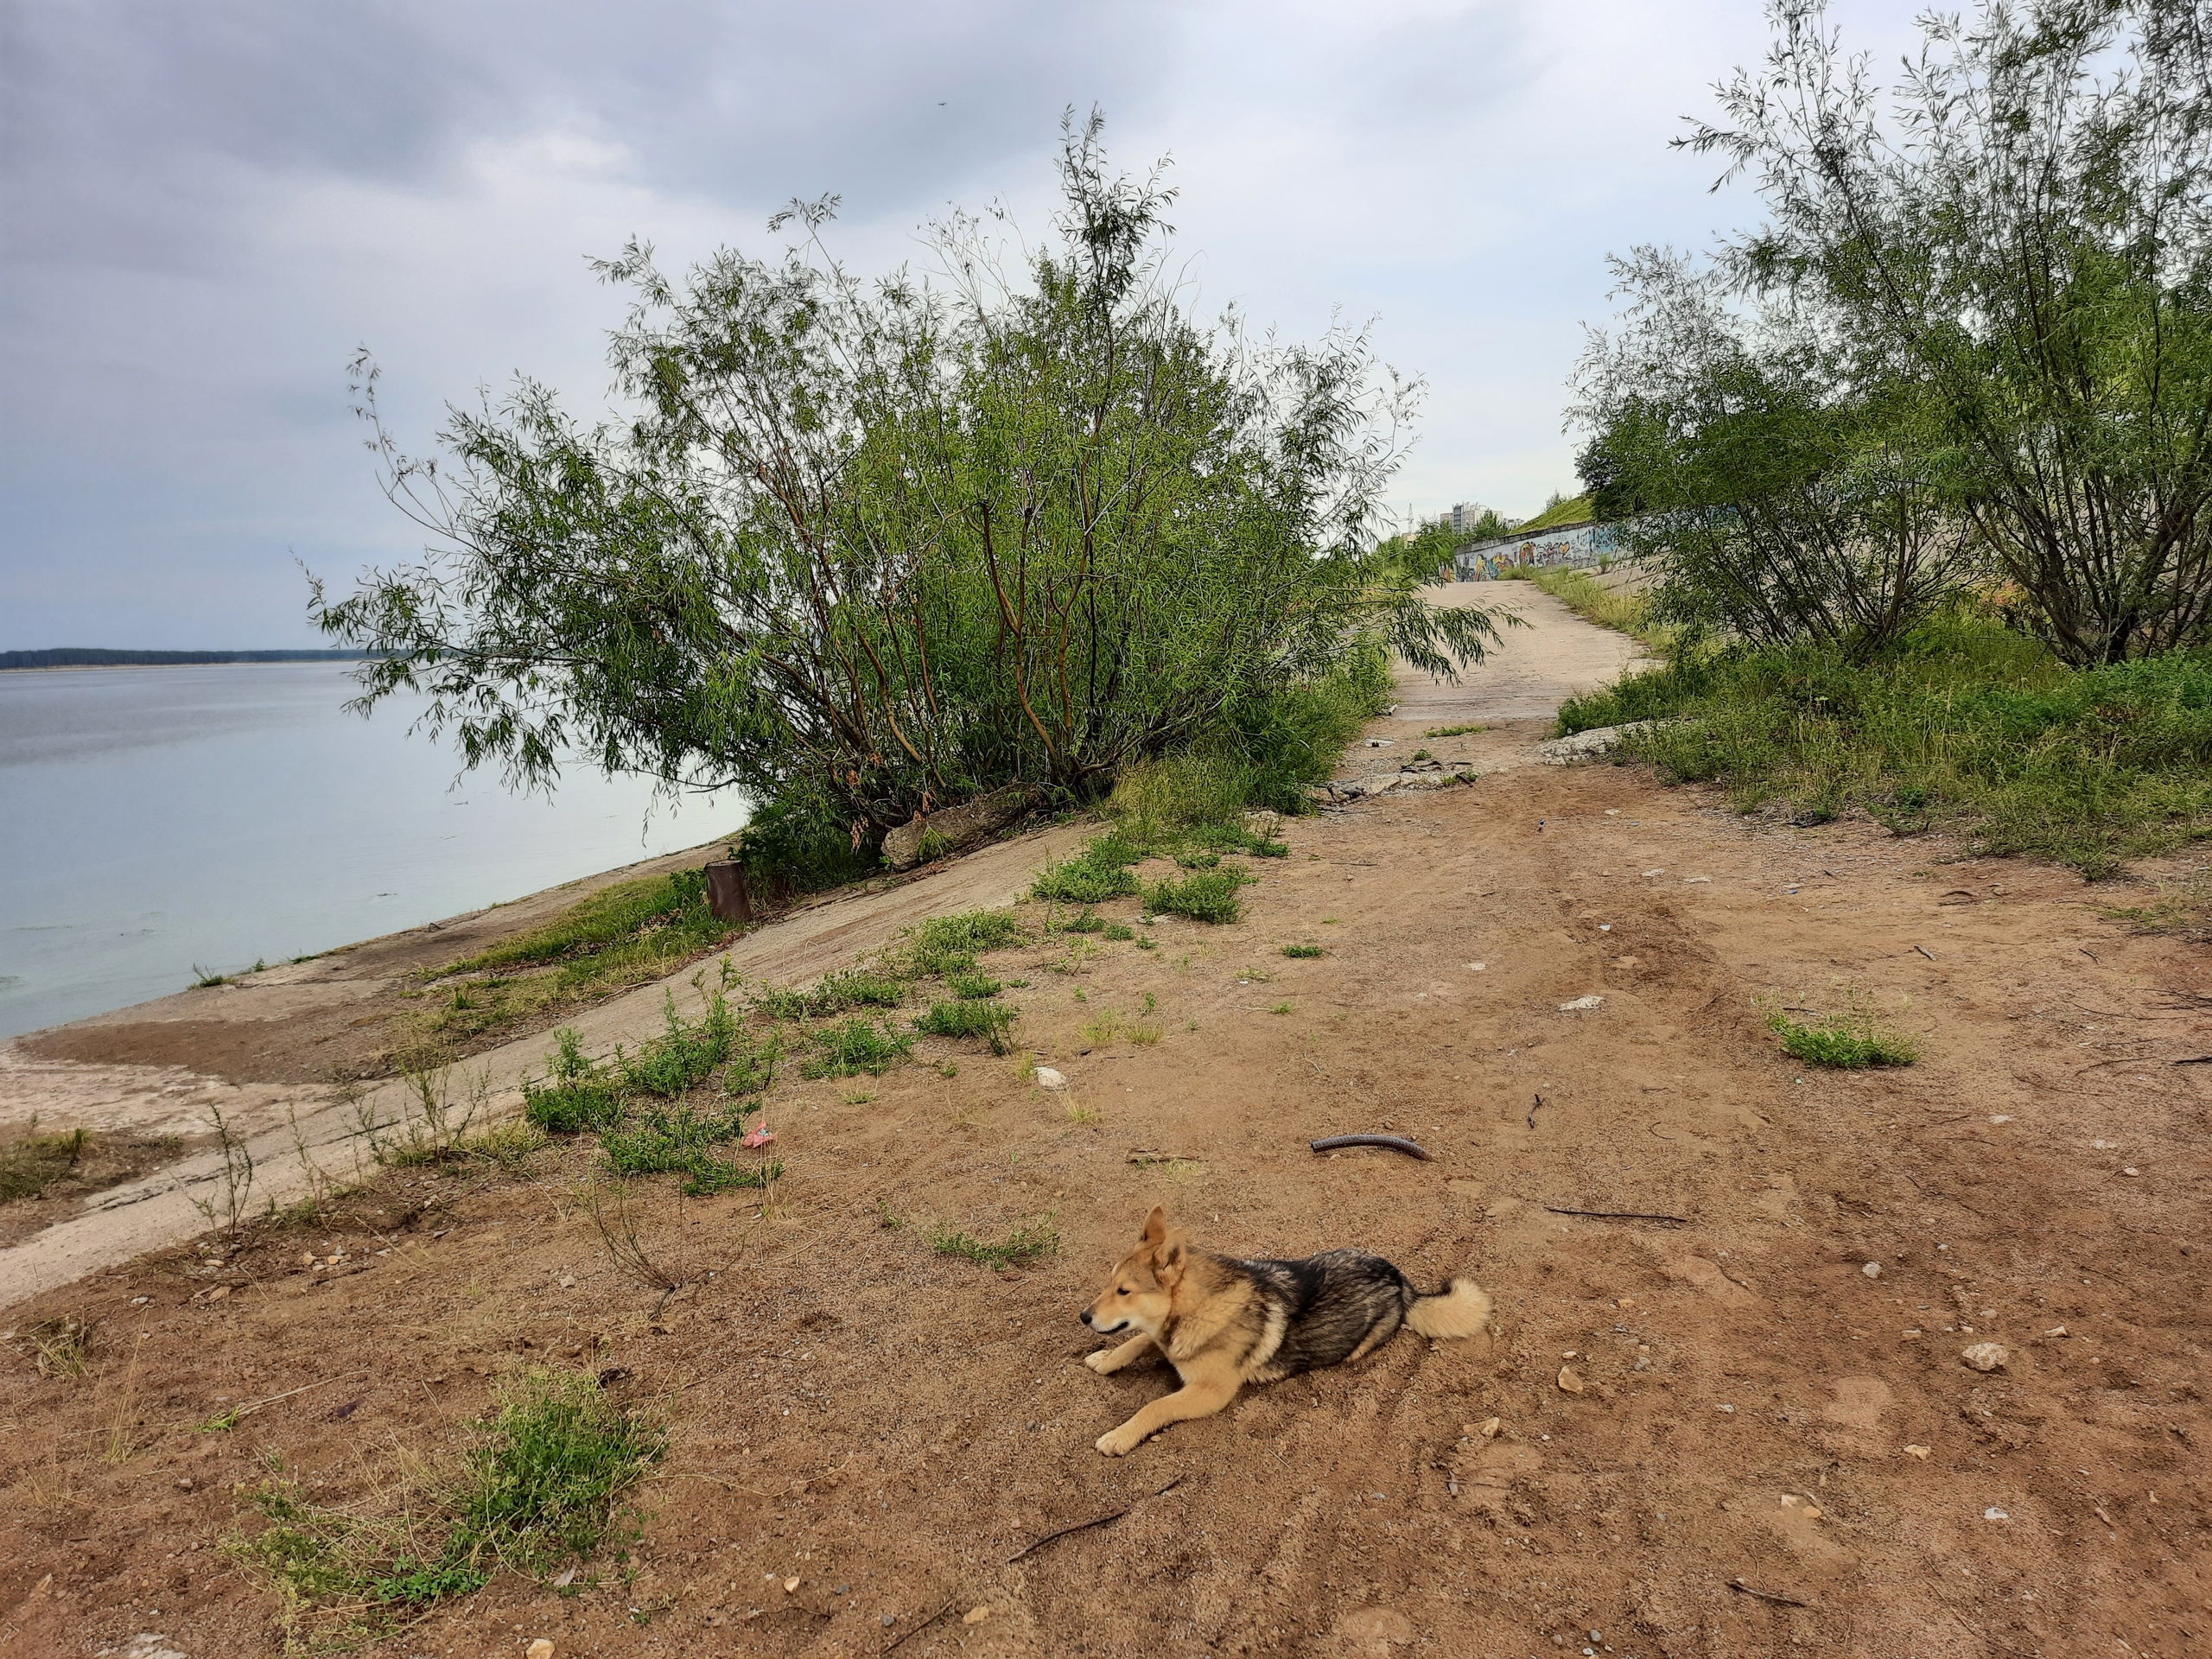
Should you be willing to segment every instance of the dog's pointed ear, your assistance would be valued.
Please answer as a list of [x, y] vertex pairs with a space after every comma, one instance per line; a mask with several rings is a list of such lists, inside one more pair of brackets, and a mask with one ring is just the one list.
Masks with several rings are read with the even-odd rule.
[[1166, 1237], [1166, 1230], [1164, 1206], [1155, 1205], [1150, 1211], [1140, 1243], [1157, 1248]]
[[1179, 1234], [1169, 1237], [1155, 1247], [1154, 1270], [1155, 1278], [1163, 1288], [1172, 1290], [1179, 1281], [1185, 1269], [1186, 1251], [1185, 1241]]

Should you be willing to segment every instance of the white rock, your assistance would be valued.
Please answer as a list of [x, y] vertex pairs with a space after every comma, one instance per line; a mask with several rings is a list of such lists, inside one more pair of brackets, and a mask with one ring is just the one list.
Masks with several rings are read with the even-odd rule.
[[1069, 1082], [1063, 1073], [1050, 1066], [1039, 1065], [1033, 1069], [1035, 1080], [1039, 1086], [1049, 1090], [1058, 1090], [1065, 1089]]
[[1564, 1014], [1594, 1011], [1603, 1006], [1605, 999], [1601, 995], [1591, 994], [1559, 1005], [1559, 1011]]
[[1880, 1277], [1882, 1270], [1879, 1262], [1869, 1262], [1863, 1265], [1861, 1272], [1869, 1278], [1877, 1279]]
[[1961, 1357], [1963, 1363], [1978, 1372], [1989, 1373], [2004, 1368], [2009, 1358], [2008, 1350], [2002, 1344], [1984, 1340], [1963, 1350]]
[[1986, 1521], [1999, 1522], [2009, 1520], [2010, 1516], [2007, 1511], [1999, 1507], [1992, 1506], [1985, 1509], [1983, 1517]]

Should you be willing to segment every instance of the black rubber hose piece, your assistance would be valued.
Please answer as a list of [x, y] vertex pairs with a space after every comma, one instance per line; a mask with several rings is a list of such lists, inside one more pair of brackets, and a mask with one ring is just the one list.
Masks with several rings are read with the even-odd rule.
[[1414, 1141], [1400, 1136], [1379, 1134], [1353, 1134], [1313, 1140], [1309, 1144], [1311, 1150], [1316, 1154], [1344, 1147], [1370, 1146], [1397, 1151], [1421, 1160], [1432, 1160], [1432, 1154]]

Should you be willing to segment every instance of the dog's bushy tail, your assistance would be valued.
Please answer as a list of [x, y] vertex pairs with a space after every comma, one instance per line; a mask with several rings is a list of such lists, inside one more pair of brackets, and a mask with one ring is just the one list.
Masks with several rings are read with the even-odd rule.
[[1484, 1330], [1491, 1316], [1491, 1299], [1470, 1279], [1461, 1277], [1452, 1280], [1442, 1293], [1415, 1296], [1406, 1311], [1405, 1322], [1415, 1333], [1435, 1339], [1465, 1338]]

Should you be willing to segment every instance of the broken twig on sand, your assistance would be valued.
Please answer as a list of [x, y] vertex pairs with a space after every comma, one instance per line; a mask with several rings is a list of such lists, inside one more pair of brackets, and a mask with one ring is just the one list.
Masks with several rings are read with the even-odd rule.
[[1433, 1160], [1433, 1155], [1417, 1143], [1404, 1137], [1378, 1134], [1353, 1134], [1318, 1139], [1309, 1141], [1310, 1149], [1316, 1154], [1344, 1147], [1375, 1147], [1397, 1151], [1424, 1161]]
[[1731, 1580], [1731, 1587], [1752, 1598], [1777, 1605], [1799, 1608], [1809, 1608], [1813, 1604], [1777, 1593], [1758, 1590], [1748, 1586], [1741, 1578]]
[[1691, 1218], [1665, 1213], [1609, 1211], [1548, 1205], [1543, 1206], [1549, 1213], [1597, 1218], [1622, 1219], [1640, 1219], [1687, 1225]]
[[957, 1605], [960, 1598], [957, 1595], [935, 1613], [899, 1637], [880, 1650], [881, 1655], [887, 1656], [907, 1641], [941, 1619]]
[[[1136, 1502], [1122, 1510], [1058, 1529], [1043, 1535], [1008, 1558], [1007, 1564], [1011, 1565], [1052, 1541], [1072, 1534], [1106, 1525], [1126, 1516], [1138, 1505]], [[1173, 1490], [1181, 1484], [1182, 1478], [1179, 1477], [1147, 1496], [1157, 1498]]]

